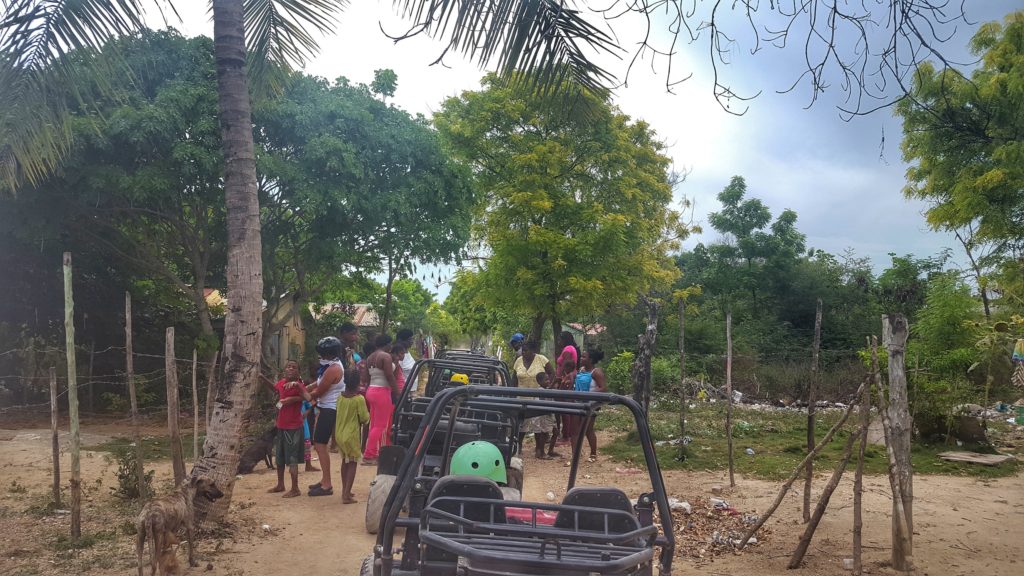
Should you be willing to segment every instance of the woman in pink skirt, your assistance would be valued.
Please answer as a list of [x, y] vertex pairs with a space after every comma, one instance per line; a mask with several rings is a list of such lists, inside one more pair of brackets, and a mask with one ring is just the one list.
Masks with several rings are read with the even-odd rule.
[[390, 444], [389, 436], [394, 405], [398, 392], [398, 387], [395, 375], [395, 368], [391, 353], [391, 337], [383, 333], [375, 341], [376, 349], [367, 360], [369, 382], [366, 392], [366, 400], [370, 414], [370, 427], [366, 447], [363, 454], [363, 465], [376, 465], [380, 446]]

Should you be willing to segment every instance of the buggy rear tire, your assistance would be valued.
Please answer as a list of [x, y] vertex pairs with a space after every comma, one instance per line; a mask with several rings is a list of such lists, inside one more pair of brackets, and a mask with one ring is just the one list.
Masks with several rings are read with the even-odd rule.
[[374, 534], [378, 532], [380, 520], [384, 505], [387, 497], [396, 479], [395, 475], [378, 474], [372, 481], [367, 501], [365, 517], [365, 528], [367, 533]]
[[365, 558], [363, 560], [360, 567], [359, 576], [373, 576], [373, 571], [374, 557], [372, 553]]

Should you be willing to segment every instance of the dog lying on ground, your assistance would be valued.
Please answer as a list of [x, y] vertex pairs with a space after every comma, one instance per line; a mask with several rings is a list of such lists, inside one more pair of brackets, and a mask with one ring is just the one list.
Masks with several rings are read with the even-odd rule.
[[167, 548], [171, 549], [170, 556], [174, 556], [173, 544], [178, 542], [176, 534], [184, 529], [188, 542], [188, 553], [189, 565], [193, 567], [197, 565], [194, 559], [194, 502], [199, 497], [211, 503], [224, 495], [212, 480], [194, 477], [183, 483], [174, 493], [147, 502], [138, 516], [136, 523], [137, 536], [136, 541], [136, 548], [138, 560], [138, 576], [143, 576], [143, 556], [147, 539], [149, 540], [151, 556], [150, 560], [151, 576], [155, 576], [159, 565], [161, 574], [168, 574], [167, 569], [171, 563], [165, 560]]
[[272, 458], [274, 447], [274, 442], [277, 432], [277, 428], [273, 427], [255, 440], [253, 444], [249, 446], [241, 456], [236, 474], [247, 474], [253, 471], [258, 462], [264, 461], [269, 469], [274, 469]]

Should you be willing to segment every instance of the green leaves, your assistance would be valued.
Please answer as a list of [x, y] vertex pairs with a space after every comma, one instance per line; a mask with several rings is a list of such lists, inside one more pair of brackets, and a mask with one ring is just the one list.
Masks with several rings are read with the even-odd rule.
[[972, 49], [982, 57], [982, 65], [971, 73], [970, 80], [951, 70], [938, 70], [930, 64], [922, 65], [915, 76], [911, 96], [898, 104], [896, 112], [904, 121], [903, 156], [912, 165], [907, 172], [908, 183], [904, 191], [907, 196], [931, 201], [932, 205], [927, 212], [928, 222], [933, 228], [951, 230], [977, 223], [978, 239], [984, 241], [1010, 240], [1018, 244], [1024, 236], [1024, 141], [1024, 116], [1021, 104], [1024, 100], [1024, 11], [1007, 15], [1003, 24], [993, 22], [981, 26], [972, 43]]
[[595, 112], [587, 118], [565, 109], [559, 96], [538, 96], [522, 84], [505, 84], [493, 75], [484, 79], [485, 89], [447, 100], [434, 122], [454, 152], [472, 166], [477, 186], [486, 199], [485, 209], [479, 213], [476, 234], [488, 246], [489, 258], [475, 283], [488, 300], [501, 303], [502, 308], [533, 317], [557, 315], [565, 319], [586, 317], [615, 305], [635, 302], [637, 295], [653, 286], [667, 287], [677, 274], [665, 256], [675, 242], [664, 237], [667, 230], [678, 230], [678, 215], [667, 207], [673, 198], [668, 172], [669, 162], [650, 129], [644, 123], [636, 123], [594, 98], [586, 104]]

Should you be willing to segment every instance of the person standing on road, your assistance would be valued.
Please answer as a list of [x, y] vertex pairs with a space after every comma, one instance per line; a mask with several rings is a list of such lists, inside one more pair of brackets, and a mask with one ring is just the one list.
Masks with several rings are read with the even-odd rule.
[[313, 435], [313, 443], [318, 456], [322, 472], [322, 480], [310, 486], [308, 496], [328, 496], [333, 494], [331, 475], [330, 446], [336, 423], [336, 403], [345, 388], [343, 363], [341, 359], [344, 351], [342, 341], [332, 336], [328, 336], [319, 341], [316, 348], [321, 360], [316, 387], [312, 394], [312, 402], [319, 408]]
[[[597, 365], [604, 359], [604, 352], [599, 349], [588, 349], [581, 354], [581, 368], [575, 379], [575, 390], [585, 392], [607, 392], [605, 375], [603, 369]], [[586, 420], [586, 437], [590, 450], [589, 463], [597, 462], [597, 439], [594, 427], [596, 414]]]
[[516, 332], [511, 338], [509, 344], [514, 358], [518, 358], [522, 357], [523, 353], [523, 347], [525, 340], [525, 336], [521, 333]]
[[[303, 417], [301, 411], [302, 401], [311, 398], [299, 375], [298, 362], [288, 361], [285, 366], [283, 377], [273, 386], [279, 397], [277, 404], [278, 412], [276, 420], [277, 434], [276, 438], [277, 484], [267, 492], [274, 493], [285, 492], [282, 497], [289, 498], [301, 496], [298, 486], [298, 464], [303, 458]], [[285, 466], [289, 470], [291, 481], [291, 489], [286, 492], [284, 480]]]
[[414, 334], [412, 330], [408, 329], [402, 329], [397, 332], [395, 344], [404, 347], [405, 351], [400, 360], [400, 364], [406, 386], [411, 386], [410, 391], [410, 396], [414, 396], [418, 389], [418, 382], [414, 381], [410, 383], [409, 378], [416, 361], [412, 353], [414, 346]]
[[[546, 388], [554, 373], [554, 369], [547, 358], [539, 353], [539, 344], [532, 340], [526, 342], [522, 349], [522, 356], [516, 359], [513, 365], [512, 379], [513, 386], [524, 388]], [[554, 429], [554, 415], [546, 414], [525, 420], [522, 430], [521, 446], [526, 434], [533, 434], [536, 442], [535, 456], [539, 459], [548, 459], [559, 456], [552, 450], [545, 452], [546, 444]]]
[[367, 368], [369, 383], [366, 392], [366, 401], [369, 407], [370, 417], [370, 428], [366, 445], [363, 455], [363, 465], [376, 465], [380, 446], [387, 445], [397, 388], [394, 363], [391, 354], [391, 337], [383, 333], [375, 341], [376, 349], [367, 360]]

